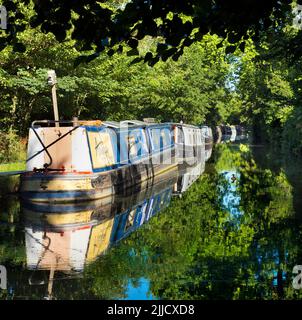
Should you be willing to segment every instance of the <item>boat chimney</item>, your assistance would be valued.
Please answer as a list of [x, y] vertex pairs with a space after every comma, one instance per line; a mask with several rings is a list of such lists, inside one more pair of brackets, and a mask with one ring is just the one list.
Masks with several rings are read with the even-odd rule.
[[51, 88], [52, 96], [53, 108], [54, 114], [55, 126], [58, 127], [59, 127], [59, 117], [57, 101], [56, 87], [57, 81], [55, 70], [49, 70], [47, 73], [47, 82], [48, 84]]
[[73, 127], [75, 127], [79, 125], [78, 120], [79, 120], [78, 117], [74, 116], [72, 119], [73, 125]]

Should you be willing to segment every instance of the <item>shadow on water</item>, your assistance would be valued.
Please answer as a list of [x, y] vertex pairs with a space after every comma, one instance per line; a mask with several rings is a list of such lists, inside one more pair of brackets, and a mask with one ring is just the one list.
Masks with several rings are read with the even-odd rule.
[[25, 203], [20, 204], [17, 198], [2, 196], [0, 220], [0, 264], [6, 265], [8, 272], [8, 291], [0, 291], [0, 297], [10, 299], [42, 299], [46, 297], [56, 299], [262, 299], [301, 299], [301, 292], [292, 288], [293, 266], [302, 263], [301, 193], [302, 185], [302, 159], [289, 160], [276, 151], [263, 146], [253, 146], [242, 138], [229, 144], [230, 137], [223, 137], [220, 144], [213, 149], [208, 146], [205, 155], [207, 163], [180, 169], [148, 184], [140, 186], [136, 191], [119, 197], [111, 197], [87, 204], [50, 206]]

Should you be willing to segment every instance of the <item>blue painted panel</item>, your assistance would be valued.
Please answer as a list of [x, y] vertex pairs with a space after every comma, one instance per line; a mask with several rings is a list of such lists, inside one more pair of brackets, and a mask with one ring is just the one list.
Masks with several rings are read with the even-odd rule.
[[158, 153], [173, 147], [174, 143], [172, 126], [169, 124], [165, 125], [161, 125], [151, 126], [146, 129], [142, 128], [133, 128], [129, 127], [124, 129], [122, 128], [114, 128], [91, 126], [86, 126], [87, 133], [88, 131], [99, 132], [105, 131], [110, 133], [111, 141], [116, 162], [115, 165], [99, 168], [94, 168], [92, 172], [101, 172], [115, 169], [121, 166], [138, 162], [149, 157], [149, 149], [148, 145], [151, 144], [151, 153]]
[[172, 127], [169, 125], [164, 125], [166, 126], [161, 126], [151, 127], [147, 129], [151, 143], [152, 147], [152, 153], [160, 152], [161, 151], [165, 150], [174, 146], [174, 142], [173, 135]]
[[126, 224], [127, 218], [130, 211], [131, 210], [128, 210], [123, 213], [115, 216], [114, 222], [111, 235], [110, 242], [110, 243], [114, 243], [118, 241], [122, 238], [124, 233], [123, 231]]
[[36, 199], [58, 199], [71, 198], [88, 197], [93, 195], [96, 193], [95, 190], [91, 190], [87, 191], [83, 190], [85, 191], [56, 191], [50, 192], [52, 191], [42, 192], [32, 192], [30, 191], [22, 192], [22, 195], [27, 198]]
[[144, 131], [144, 129], [140, 128], [136, 128], [132, 129], [130, 128], [127, 130], [120, 130], [119, 135], [119, 156], [120, 154], [119, 163], [122, 164], [126, 164], [136, 162], [145, 158], [149, 156], [148, 146], [147, 143]]
[[[147, 202], [145, 199], [145, 201], [136, 207], [134, 207], [121, 214], [116, 216], [115, 218], [113, 227], [111, 235], [111, 243], [117, 242], [124, 238], [137, 229], [142, 223], [147, 206]], [[132, 219], [132, 224], [127, 226], [130, 217], [128, 216], [132, 213], [134, 215]]]

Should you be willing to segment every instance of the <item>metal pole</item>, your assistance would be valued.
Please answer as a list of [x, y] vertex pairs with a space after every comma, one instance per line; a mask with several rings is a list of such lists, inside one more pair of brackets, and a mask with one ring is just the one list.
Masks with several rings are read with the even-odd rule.
[[[56, 85], [57, 84], [54, 84], [51, 89], [52, 93], [53, 108], [54, 114], [54, 119], [55, 121], [59, 121], [58, 105], [57, 102]], [[57, 127], [59, 127], [59, 122], [56, 122], [55, 125]]]

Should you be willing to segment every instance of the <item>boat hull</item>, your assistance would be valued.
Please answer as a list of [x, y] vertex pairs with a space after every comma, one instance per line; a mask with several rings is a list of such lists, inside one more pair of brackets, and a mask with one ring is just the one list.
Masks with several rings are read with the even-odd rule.
[[171, 164], [155, 164], [143, 162], [129, 165], [113, 170], [97, 173], [87, 173], [83, 174], [69, 173], [62, 174], [52, 173], [27, 173], [21, 175], [21, 185], [20, 189], [21, 197], [28, 201], [39, 202], [64, 203], [69, 202], [78, 202], [90, 200], [95, 200], [110, 196], [115, 194], [119, 195], [124, 193], [130, 188], [134, 187], [139, 188], [144, 181], [151, 180], [156, 176], [170, 171], [176, 168], [177, 164], [174, 156]]

